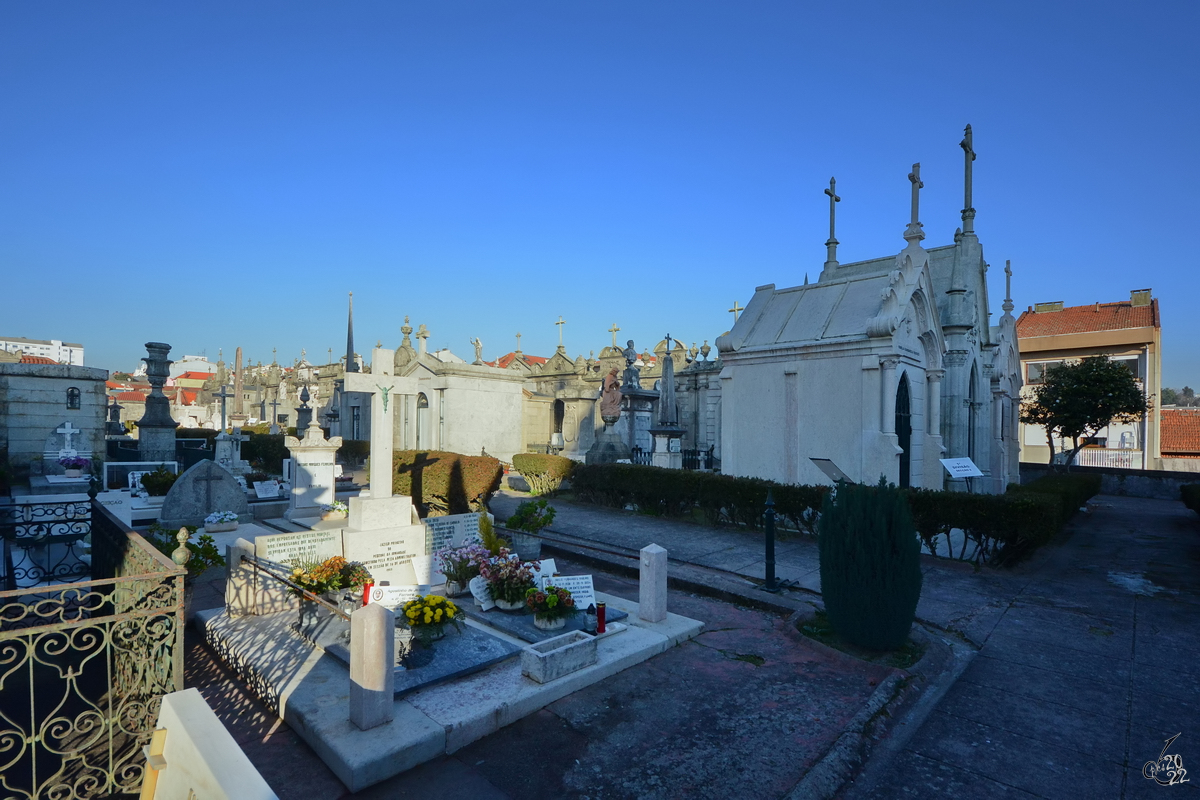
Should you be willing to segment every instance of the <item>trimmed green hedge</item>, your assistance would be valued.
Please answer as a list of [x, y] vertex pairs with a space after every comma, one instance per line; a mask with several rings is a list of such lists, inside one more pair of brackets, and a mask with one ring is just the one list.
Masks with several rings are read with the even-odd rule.
[[243, 442], [241, 448], [242, 459], [261, 469], [274, 474], [282, 474], [282, 461], [290, 455], [284, 443], [284, 434], [277, 434], [246, 432], [243, 428], [243, 435], [247, 436], [249, 440]]
[[409, 450], [394, 452], [393, 457], [393, 493], [411, 496], [423, 516], [441, 516], [452, 514], [486, 511], [486, 503], [499, 486], [502, 474], [502, 468], [499, 460], [490, 456], [468, 456], [450, 452]]
[[1180, 487], [1182, 502], [1190, 509], [1200, 514], [1200, 483], [1196, 484], [1185, 484]]
[[178, 427], [175, 432], [175, 439], [205, 439], [210, 441], [214, 440], [220, 431], [202, 428], [188, 428]]
[[533, 495], [553, 494], [558, 491], [563, 481], [571, 476], [577, 462], [567, 458], [550, 454], [514, 454], [513, 459], [513, 466], [528, 480]]
[[370, 442], [367, 440], [345, 440], [337, 452], [337, 458], [344, 463], [353, 464], [361, 463], [370, 455]]

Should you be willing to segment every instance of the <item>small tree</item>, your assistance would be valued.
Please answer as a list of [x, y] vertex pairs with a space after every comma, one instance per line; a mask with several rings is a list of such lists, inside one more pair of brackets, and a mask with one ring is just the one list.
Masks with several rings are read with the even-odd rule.
[[[1035, 389], [1033, 400], [1022, 405], [1021, 422], [1045, 427], [1051, 453], [1050, 462], [1055, 462], [1054, 437], [1061, 439], [1065, 463], [1070, 464], [1089, 438], [1113, 422], [1133, 422], [1141, 419], [1147, 409], [1146, 399], [1131, 372], [1123, 365], [1113, 362], [1106, 356], [1092, 356], [1075, 363], [1060, 364], [1047, 370], [1044, 382]], [[1070, 440], [1071, 450], [1066, 449]]]

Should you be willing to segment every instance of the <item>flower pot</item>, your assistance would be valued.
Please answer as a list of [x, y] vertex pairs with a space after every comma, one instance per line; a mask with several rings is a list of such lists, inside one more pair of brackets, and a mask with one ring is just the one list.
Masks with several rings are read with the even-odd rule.
[[239, 520], [233, 520], [235, 521], [216, 523], [206, 524], [204, 527], [204, 531], [209, 534], [214, 533], [234, 531], [239, 527]]
[[470, 591], [468, 587], [455, 581], [447, 580], [445, 584], [445, 597], [458, 597], [468, 593]]
[[445, 624], [439, 624], [437, 625], [420, 625], [413, 629], [412, 641], [426, 643], [436, 641], [443, 639], [446, 635]]
[[347, 512], [333, 511], [326, 512], [323, 512], [321, 518], [324, 521], [338, 521], [347, 519]]
[[546, 619], [541, 615], [535, 614], [534, 620], [534, 624], [536, 628], [547, 631], [561, 629], [566, 625], [567, 617], [560, 617], [556, 619]]
[[77, 478], [82, 477], [82, 469], [69, 469], [65, 469], [65, 477], [72, 478]]
[[149, 496], [144, 499], [146, 507], [162, 507], [165, 501], [165, 495], [161, 496]]
[[497, 607], [505, 611], [518, 611], [523, 609], [527, 606], [524, 601], [512, 602], [507, 601], [500, 598], [494, 598], [494, 601]]
[[541, 560], [541, 538], [520, 532], [510, 530], [506, 530], [511, 542], [512, 547], [523, 561]]

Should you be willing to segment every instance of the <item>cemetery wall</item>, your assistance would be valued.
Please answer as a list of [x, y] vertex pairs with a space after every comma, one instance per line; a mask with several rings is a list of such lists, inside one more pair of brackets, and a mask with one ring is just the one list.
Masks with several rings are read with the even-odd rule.
[[[0, 365], [0, 448], [7, 448], [9, 459], [20, 475], [44, 473], [42, 459], [48, 436], [66, 421], [83, 432], [75, 437], [76, 450], [93, 452], [102, 460], [105, 452], [104, 427], [107, 402], [105, 381], [108, 377], [108, 370], [80, 366], [14, 363]], [[68, 408], [68, 391], [71, 387], [79, 390], [79, 409]], [[45, 472], [49, 474], [61, 474], [61, 467], [46, 465]]]
[[[1200, 474], [1188, 471], [1145, 470], [1102, 467], [1084, 467], [1072, 466], [1069, 474], [1092, 475], [1101, 475], [1101, 494], [1173, 500], [1180, 500], [1180, 486], [1187, 484], [1200, 483]], [[1020, 463], [1020, 483], [1024, 485], [1052, 473], [1049, 464]]]

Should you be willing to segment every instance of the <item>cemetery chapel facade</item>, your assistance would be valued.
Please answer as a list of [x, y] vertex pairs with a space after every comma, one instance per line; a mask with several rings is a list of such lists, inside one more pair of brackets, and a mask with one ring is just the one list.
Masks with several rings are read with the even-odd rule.
[[[721, 448], [723, 473], [806, 484], [831, 482], [811, 459], [828, 459], [854, 482], [877, 483], [881, 476], [900, 486], [996, 493], [1018, 479], [1018, 418], [1021, 381], [1011, 297], [1006, 298], [1000, 323], [990, 327], [986, 280], [987, 264], [973, 225], [971, 172], [974, 156], [969, 125], [962, 143], [966, 163], [963, 225], [950, 245], [925, 250], [919, 213], [920, 165], [913, 166], [911, 219], [903, 235], [907, 245], [895, 256], [842, 265], [836, 259], [834, 181], [830, 187], [830, 234], [825, 265], [817, 282], [778, 290], [773, 283], [759, 287], [731, 331], [716, 340], [721, 360]], [[939, 459], [969, 457], [984, 474], [968, 481], [946, 477]]]

